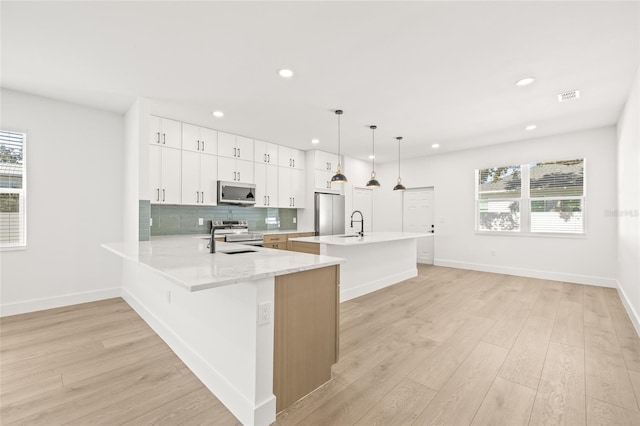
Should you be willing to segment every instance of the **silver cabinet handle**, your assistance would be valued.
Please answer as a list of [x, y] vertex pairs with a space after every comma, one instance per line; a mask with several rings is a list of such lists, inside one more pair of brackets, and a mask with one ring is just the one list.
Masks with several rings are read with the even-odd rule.
[[263, 204], [266, 205], [267, 205], [266, 196], [263, 196]]
[[240, 181], [241, 180], [240, 173], [239, 171], [238, 173], [238, 181]]
[[237, 157], [237, 150], [234, 146], [234, 155], [232, 156]]
[[160, 143], [160, 132], [157, 132], [157, 143]]
[[289, 165], [291, 168], [292, 164], [292, 161], [290, 157], [289, 161]]
[[263, 154], [263, 162], [266, 163], [267, 162], [266, 155], [267, 154]]
[[201, 141], [202, 143], [202, 151], [205, 151], [205, 141]]
[[165, 199], [165, 189], [162, 189], [162, 200], [164, 203]]
[[295, 206], [295, 197], [292, 198], [293, 201], [292, 206]]
[[241, 156], [240, 148], [237, 149], [238, 155], [237, 155], [239, 159]]
[[201, 141], [197, 140], [197, 149], [199, 152], [200, 148], [200, 142]]
[[204, 192], [201, 192], [201, 198], [200, 196], [201, 202], [202, 203], [204, 203]]
[[267, 205], [270, 205], [270, 196], [267, 196]]
[[157, 200], [155, 201], [160, 201], [160, 190], [161, 189], [157, 188]]
[[267, 154], [267, 162], [270, 163], [270, 154]]
[[163, 144], [166, 144], [166, 135], [165, 133], [161, 134], [163, 135]]
[[237, 179], [237, 174], [234, 170], [233, 174], [234, 172], [234, 176], [233, 180], [236, 181]]
[[197, 203], [201, 202], [200, 201], [199, 196], [199, 191], [196, 192], [197, 196]]
[[295, 166], [295, 159], [292, 159], [293, 165], [294, 168]]

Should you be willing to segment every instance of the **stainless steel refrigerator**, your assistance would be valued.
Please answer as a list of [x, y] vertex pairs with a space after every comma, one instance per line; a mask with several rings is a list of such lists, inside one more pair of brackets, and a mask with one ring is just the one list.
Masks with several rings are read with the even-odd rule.
[[331, 235], [345, 234], [345, 198], [343, 195], [320, 193], [315, 193], [315, 232], [316, 236]]

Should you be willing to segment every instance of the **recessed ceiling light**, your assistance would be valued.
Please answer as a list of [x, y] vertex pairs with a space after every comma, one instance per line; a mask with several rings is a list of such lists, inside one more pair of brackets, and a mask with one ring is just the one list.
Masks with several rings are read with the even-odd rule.
[[212, 115], [218, 118], [220, 118], [224, 116], [224, 113], [221, 111], [213, 111]]
[[313, 144], [318, 144], [320, 142], [319, 139], [312, 139], [311, 142]]
[[369, 159], [375, 159], [375, 155], [369, 155]]
[[440, 146], [440, 145], [436, 143], [437, 144], [432, 144], [431, 147], [435, 149], [435, 148], [439, 148]]
[[525, 128], [525, 130], [529, 131], [532, 130], [534, 130], [538, 127], [534, 124], [530, 124], [532, 125], [527, 125]]
[[280, 69], [278, 72], [279, 75], [284, 78], [291, 78], [293, 75], [294, 74], [292, 70], [288, 69]]
[[535, 78], [531, 77], [526, 77], [516, 81], [515, 85], [520, 87], [525, 86], [532, 84], [535, 80]]

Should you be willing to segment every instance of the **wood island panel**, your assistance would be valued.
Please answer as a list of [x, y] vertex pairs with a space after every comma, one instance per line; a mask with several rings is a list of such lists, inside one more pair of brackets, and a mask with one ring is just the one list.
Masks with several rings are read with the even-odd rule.
[[320, 253], [320, 244], [307, 242], [295, 241], [289, 241], [289, 250], [292, 251], [307, 253], [319, 255]]
[[323, 268], [275, 277], [274, 333], [274, 365], [273, 390], [276, 397], [276, 412], [281, 411], [331, 379], [331, 367], [337, 360], [338, 353], [339, 301], [339, 266], [332, 266]]

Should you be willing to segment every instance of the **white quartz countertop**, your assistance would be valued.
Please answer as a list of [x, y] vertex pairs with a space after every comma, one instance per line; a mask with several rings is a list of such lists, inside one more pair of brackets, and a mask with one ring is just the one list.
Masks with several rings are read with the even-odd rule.
[[[230, 243], [216, 242], [216, 253], [209, 253], [208, 240], [200, 236], [188, 236], [154, 237], [149, 241], [130, 243], [110, 243], [101, 245], [105, 248], [122, 257], [136, 262], [189, 291], [197, 291], [211, 288], [325, 267], [345, 263], [344, 259], [327, 256], [323, 256]], [[236, 254], [224, 254], [224, 251], [255, 250], [255, 252]]]
[[268, 230], [264, 231], [252, 231], [255, 232], [261, 233], [264, 235], [291, 234], [308, 233], [313, 233], [316, 231], [312, 230]]
[[381, 243], [400, 240], [426, 237], [433, 236], [433, 234], [398, 232], [372, 232], [368, 233], [365, 233], [364, 237], [357, 236], [352, 234], [342, 235], [319, 236], [309, 237], [291, 238], [290, 241], [294, 241], [341, 246], [352, 246], [368, 244]]

